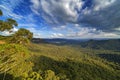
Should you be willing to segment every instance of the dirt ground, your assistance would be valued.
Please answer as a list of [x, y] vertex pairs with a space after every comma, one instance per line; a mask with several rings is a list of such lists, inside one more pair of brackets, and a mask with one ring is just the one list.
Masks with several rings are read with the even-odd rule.
[[0, 44], [5, 44], [5, 42], [4, 41], [0, 41]]

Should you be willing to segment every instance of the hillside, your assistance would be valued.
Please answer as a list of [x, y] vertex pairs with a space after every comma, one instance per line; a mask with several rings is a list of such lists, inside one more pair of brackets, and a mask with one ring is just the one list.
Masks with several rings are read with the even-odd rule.
[[[119, 52], [115, 52], [107, 50], [102, 51], [100, 50], [93, 50], [85, 48], [72, 47], [67, 45], [61, 46], [57, 46], [57, 45], [41, 43], [42, 44], [36, 44], [32, 43], [27, 46], [18, 45], [14, 44], [9, 44], [5, 43], [7, 44], [0, 44], [0, 57], [1, 63], [0, 68], [0, 72], [4, 74], [2, 74], [0, 75], [0, 79], [2, 80], [5, 73], [5, 80], [11, 79], [12, 80], [28, 80], [33, 78], [33, 80], [76, 80], [112, 80], [117, 79], [115, 80], [120, 80], [120, 64], [119, 62], [120, 56]], [[101, 55], [111, 55], [119, 55], [107, 59], [107, 57]], [[7, 60], [6, 66], [2, 64], [6, 64], [5, 63]], [[14, 66], [12, 67], [7, 67], [7, 66]], [[51, 78], [55, 77], [54, 78], [54, 79]], [[117, 58], [117, 62], [116, 60]]]
[[107, 40], [90, 40], [86, 42], [80, 43], [81, 46], [85, 48], [99, 49], [105, 50], [109, 50], [120, 51], [120, 39], [109, 39]]
[[[104, 53], [108, 51], [91, 51], [87, 49], [78, 48], [74, 47], [64, 46], [59, 46], [47, 44], [43, 44], [35, 45], [37, 44], [33, 44], [28, 48], [34, 53], [35, 53], [33, 60], [34, 64], [35, 62], [34, 70], [37, 71], [40, 69], [45, 70], [49, 69], [55, 71], [56, 74], [59, 75], [65, 75], [71, 80], [114, 80], [112, 79], [120, 80], [120, 76], [118, 75], [120, 71], [119, 72], [120, 66], [118, 62], [118, 64], [114, 64], [114, 60], [113, 62], [109, 62], [109, 59], [108, 61], [103, 58], [97, 57], [97, 55], [99, 55], [104, 52]], [[86, 51], [88, 50], [89, 52]], [[99, 54], [97, 53], [100, 52]], [[118, 53], [113, 53], [116, 54]], [[63, 80], [65, 80], [64, 78]], [[112, 55], [112, 52], [111, 53]]]

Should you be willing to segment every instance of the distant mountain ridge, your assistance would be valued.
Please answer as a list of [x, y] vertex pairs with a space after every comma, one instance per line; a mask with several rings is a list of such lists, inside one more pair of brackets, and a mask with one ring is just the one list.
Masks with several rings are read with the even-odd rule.
[[34, 43], [48, 43], [58, 45], [75, 45], [76, 47], [76, 45], [84, 48], [99, 49], [111, 50], [120, 51], [120, 39], [63, 39], [57, 38], [51, 39], [47, 39], [33, 38], [32, 41]]
[[47, 43], [60, 44], [74, 44], [82, 42], [85, 42], [89, 40], [90, 39], [71, 39], [57, 38], [49, 39], [45, 38], [47, 39], [38, 38], [34, 38], [33, 37], [32, 42], [37, 43], [42, 43], [40, 42]]
[[109, 39], [107, 40], [90, 40], [86, 42], [80, 43], [81, 46], [84, 47], [95, 49], [102, 49], [111, 50], [120, 51], [120, 39]]

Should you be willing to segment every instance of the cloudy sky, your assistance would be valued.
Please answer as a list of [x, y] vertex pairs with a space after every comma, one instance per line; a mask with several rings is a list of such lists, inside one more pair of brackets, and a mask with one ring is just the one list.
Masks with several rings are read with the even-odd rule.
[[[120, 38], [120, 0], [0, 0], [0, 8], [3, 12], [4, 14], [4, 16], [0, 17], [0, 19], [6, 20], [4, 19], [8, 18], [12, 18], [15, 19], [18, 23], [19, 24], [18, 28], [13, 29], [16, 31], [17, 31], [17, 29], [22, 27], [23, 28], [29, 29], [30, 31], [34, 33], [34, 37], [39, 38], [74, 38], [72, 39], [81, 38]], [[7, 32], [3, 32], [0, 34], [6, 34], [4, 35], [10, 34]]]

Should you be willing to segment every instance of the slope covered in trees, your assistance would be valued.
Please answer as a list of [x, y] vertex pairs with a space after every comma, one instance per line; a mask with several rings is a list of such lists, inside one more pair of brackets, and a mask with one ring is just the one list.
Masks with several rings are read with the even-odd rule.
[[[13, 44], [3, 44], [1, 45], [0, 46], [0, 61], [1, 59], [0, 66], [0, 70], [1, 76], [0, 74], [0, 79], [3, 79], [5, 74], [5, 80], [7, 80], [7, 78], [11, 78], [11, 80], [27, 80], [31, 79], [36, 80], [76, 80], [112, 80], [117, 79], [115, 80], [120, 80], [120, 64], [118, 63], [110, 62], [95, 55], [100, 51], [92, 51], [87, 52], [87, 51], [81, 48], [65, 46], [58, 46], [47, 44], [30, 44], [27, 46], [26, 47], [24, 46]], [[102, 51], [99, 52], [103, 53], [102, 52]]]

